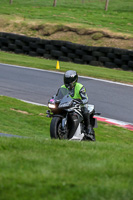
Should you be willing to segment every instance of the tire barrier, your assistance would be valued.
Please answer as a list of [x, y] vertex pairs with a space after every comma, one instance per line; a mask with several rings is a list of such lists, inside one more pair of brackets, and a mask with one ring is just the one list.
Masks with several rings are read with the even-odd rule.
[[133, 72], [133, 50], [129, 50], [117, 48], [107, 47], [96, 47], [77, 44], [65, 41], [51, 40], [46, 40], [38, 38], [27, 37], [27, 36], [9, 33], [0, 32], [0, 50], [5, 51], [14, 52], [17, 54], [26, 54], [26, 55], [42, 57], [48, 59], [53, 59], [61, 61], [77, 63], [78, 64], [83, 64], [97, 66], [103, 66], [109, 68], [120, 68], [123, 70], [132, 70]]

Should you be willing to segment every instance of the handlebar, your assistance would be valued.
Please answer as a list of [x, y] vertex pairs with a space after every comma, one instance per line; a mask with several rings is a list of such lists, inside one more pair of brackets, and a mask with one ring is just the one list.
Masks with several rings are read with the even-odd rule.
[[82, 100], [78, 99], [80, 100], [74, 99], [73, 98], [73, 102], [74, 102], [78, 104], [82, 104]]

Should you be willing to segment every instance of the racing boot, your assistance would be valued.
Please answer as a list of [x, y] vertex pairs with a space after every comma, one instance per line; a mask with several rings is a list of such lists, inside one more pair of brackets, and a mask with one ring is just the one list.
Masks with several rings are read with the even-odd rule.
[[95, 134], [93, 129], [91, 125], [89, 125], [86, 130], [86, 134], [85, 135], [86, 139], [91, 141], [95, 141]]
[[84, 120], [84, 121], [86, 132], [84, 137], [83, 140], [95, 141], [95, 135], [92, 125], [90, 123], [90, 117], [89, 113], [85, 113], [83, 114]]

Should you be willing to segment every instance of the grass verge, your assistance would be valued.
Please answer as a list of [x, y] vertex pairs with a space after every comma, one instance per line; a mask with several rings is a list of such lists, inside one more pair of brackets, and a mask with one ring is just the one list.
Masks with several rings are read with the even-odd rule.
[[[98, 0], [92, 1], [83, 1], [79, 0], [75, 1], [68, 0], [66, 1], [58, 0], [56, 7], [53, 7], [53, 0], [47, 1], [37, 0], [39, 1], [28, 0], [24, 0], [20, 2], [19, 0], [15, 0], [11, 6], [8, 0], [3, 0], [0, 4], [0, 11], [1, 15], [10, 15], [14, 19], [17, 15], [18, 20], [21, 16], [25, 25], [25, 19], [30, 19], [33, 21], [39, 20], [43, 23], [47, 23], [68, 24], [75, 24], [79, 25], [83, 27], [102, 29], [106, 29], [121, 33], [133, 34], [132, 20], [133, 16], [132, 8], [133, 4], [132, 0], [126, 0], [128, 1], [123, 0], [111, 1], [109, 4], [109, 8], [107, 13], [104, 9], [105, 7], [105, 1]], [[15, 22], [14, 27], [18, 25], [20, 21], [19, 20]], [[5, 26], [5, 29], [8, 25], [8, 22]]]
[[9, 4], [9, 1], [5, 0], [1, 0], [0, 3], [0, 32], [9, 32], [13, 33], [22, 34], [33, 37], [39, 37], [44, 39], [48, 39], [70, 41], [74, 43], [82, 44], [90, 46], [107, 46], [128, 49], [133, 49], [132, 43], [133, 43], [133, 25], [132, 21], [133, 17], [133, 0], [127, 0], [125, 3], [125, 0], [110, 1], [108, 11], [104, 11], [105, 5], [105, 0], [85, 1], [87, 0], [73, 0], [75, 1], [67, 0], [58, 0], [56, 7], [53, 7], [53, 0], [46, 1], [38, 0], [22, 0], [24, 1], [17, 0], [13, 1], [13, 4]]
[[133, 164], [132, 160], [133, 144], [133, 135], [131, 131], [121, 128], [109, 125], [103, 123], [99, 123], [99, 127], [96, 131], [96, 137], [97, 141], [93, 143], [89, 142], [63, 141], [55, 140], [51, 140], [49, 136], [49, 128], [50, 120], [41, 114], [39, 113], [45, 113], [47, 108], [28, 104], [12, 98], [0, 96], [0, 132], [24, 136], [28, 136], [25, 138], [14, 138], [0, 137], [0, 200], [23, 200], [38, 199], [57, 200], [64, 199], [75, 200], [88, 199], [99, 200], [104, 199], [131, 200], [133, 193]]
[[[120, 82], [133, 84], [133, 73], [129, 71], [123, 71], [119, 69], [109, 69], [104, 67], [100, 67], [87, 65], [83, 65], [66, 62], [60, 62], [60, 70], [58, 71], [64, 72], [71, 69], [76, 70], [79, 75], [89, 76], [91, 77], [100, 78], [108, 80], [116, 81]], [[0, 51], [0, 63], [3, 63], [17, 65], [23, 66], [36, 68], [48, 70], [56, 70], [56, 62], [58, 61], [53, 60], [49, 60], [42, 58], [33, 57], [22, 55], [18, 55], [13, 53], [9, 53]]]

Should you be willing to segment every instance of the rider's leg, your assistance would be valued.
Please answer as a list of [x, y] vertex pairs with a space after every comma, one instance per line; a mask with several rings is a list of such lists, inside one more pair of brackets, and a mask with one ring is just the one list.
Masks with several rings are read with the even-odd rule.
[[86, 131], [86, 135], [90, 140], [94, 141], [95, 139], [95, 137], [93, 129], [90, 122], [90, 115], [88, 109], [88, 104], [84, 105], [82, 108], [82, 112], [84, 120], [85, 127]]

